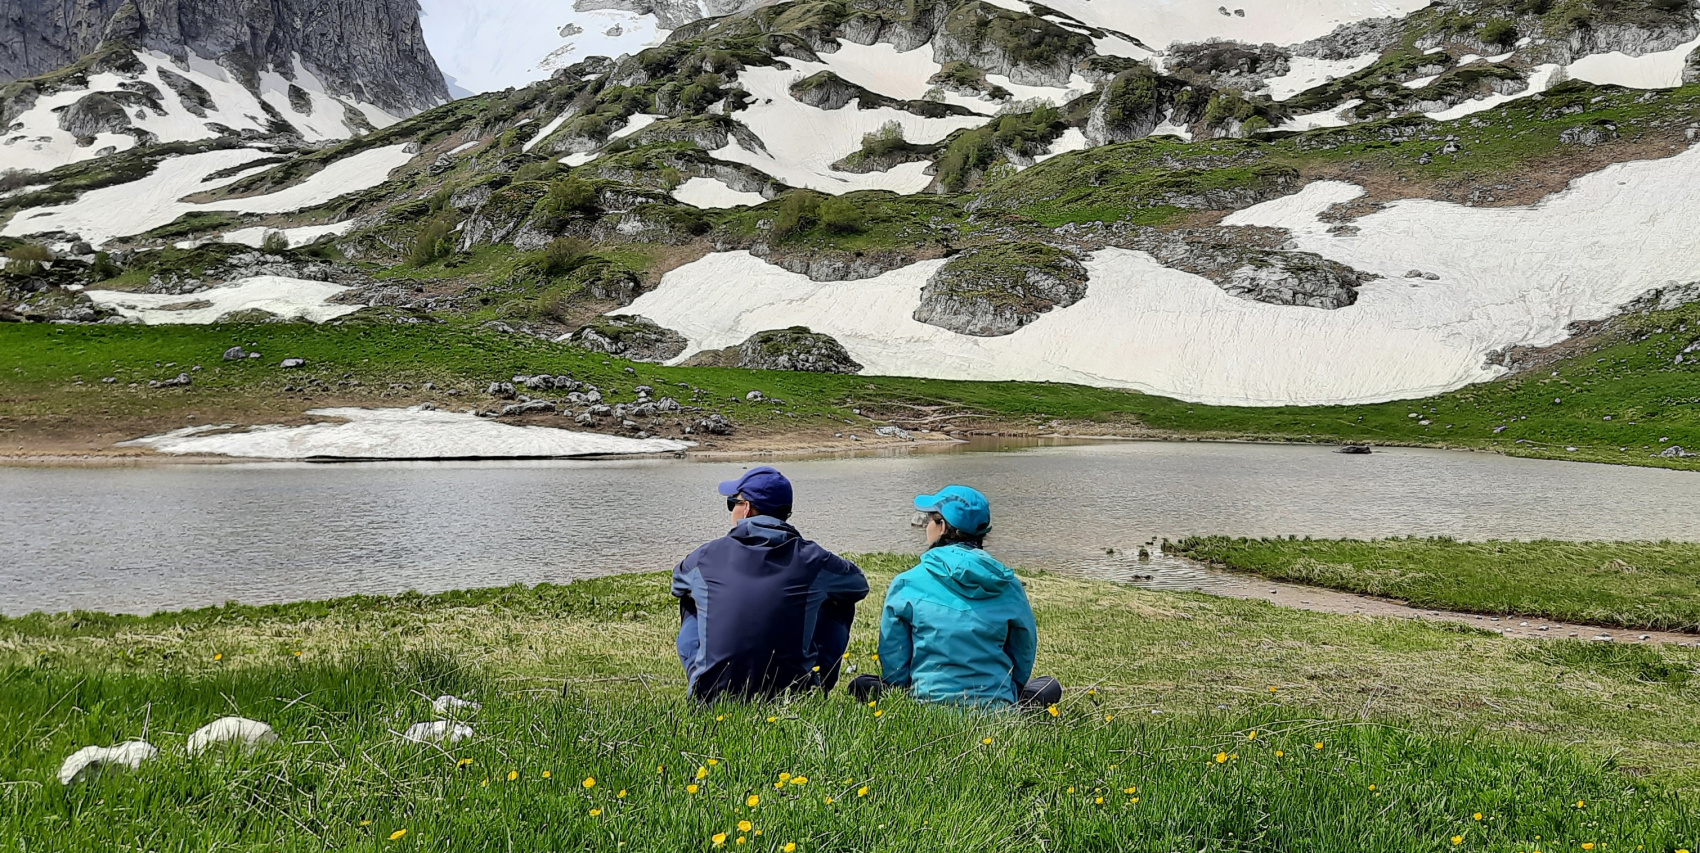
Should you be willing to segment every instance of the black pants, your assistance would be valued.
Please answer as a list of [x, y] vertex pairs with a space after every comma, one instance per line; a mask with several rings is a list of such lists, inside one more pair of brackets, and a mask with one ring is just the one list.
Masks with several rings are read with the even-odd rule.
[[[1055, 677], [1039, 676], [1030, 680], [1019, 692], [1018, 705], [1025, 709], [1042, 709], [1062, 701], [1063, 687]], [[885, 686], [878, 677], [870, 674], [861, 674], [846, 684], [846, 691], [859, 702], [875, 701], [885, 690]]]

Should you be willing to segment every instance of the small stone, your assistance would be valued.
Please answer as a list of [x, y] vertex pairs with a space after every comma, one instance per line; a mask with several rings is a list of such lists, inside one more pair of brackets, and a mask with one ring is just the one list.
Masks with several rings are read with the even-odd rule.
[[287, 369], [299, 368], [305, 366], [306, 360], [302, 358], [286, 358], [279, 364], [280, 368]]
[[237, 716], [227, 716], [214, 721], [191, 734], [185, 748], [189, 756], [198, 754], [213, 744], [225, 742], [235, 742], [246, 750], [260, 745], [277, 742], [278, 737], [272, 727], [262, 722]]
[[242, 346], [234, 346], [223, 353], [223, 360], [230, 361], [244, 359], [248, 357], [247, 351]]
[[409, 727], [402, 736], [404, 740], [417, 743], [428, 743], [451, 744], [473, 736], [473, 729], [469, 726], [444, 720], [418, 723]]
[[133, 740], [111, 747], [88, 746], [76, 751], [64, 761], [57, 777], [65, 785], [92, 780], [107, 766], [122, 767], [133, 770], [139, 767], [142, 762], [156, 757], [158, 752], [152, 745], [140, 740]]

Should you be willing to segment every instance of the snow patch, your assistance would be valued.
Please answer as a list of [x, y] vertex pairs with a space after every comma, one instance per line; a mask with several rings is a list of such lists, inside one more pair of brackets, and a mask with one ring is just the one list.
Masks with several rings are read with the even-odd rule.
[[767, 200], [759, 193], [739, 191], [734, 189], [721, 180], [703, 177], [693, 177], [672, 191], [673, 197], [679, 201], [700, 208], [709, 209], [728, 208], [747, 205], [758, 205]]
[[1299, 56], [1289, 58], [1289, 73], [1266, 80], [1268, 93], [1273, 101], [1283, 101], [1310, 89], [1341, 77], [1347, 76], [1370, 66], [1379, 58], [1380, 53], [1368, 53], [1363, 55], [1341, 60], [1330, 60]]
[[1542, 92], [1548, 87], [1559, 66], [1552, 64], [1545, 64], [1537, 67], [1530, 72], [1527, 86], [1524, 90], [1510, 94], [1495, 94], [1482, 98], [1465, 101], [1445, 110], [1426, 113], [1429, 118], [1445, 121], [1460, 118], [1496, 107], [1509, 102]]
[[1566, 70], [1571, 78], [1602, 85], [1613, 84], [1635, 89], [1651, 89], [1672, 88], [1682, 85], [1682, 72], [1686, 58], [1691, 52], [1700, 47], [1700, 37], [1692, 41], [1668, 50], [1634, 56], [1616, 52], [1589, 55], [1572, 63]]
[[256, 248], [262, 247], [266, 235], [274, 233], [282, 234], [288, 247], [298, 247], [308, 245], [327, 235], [342, 236], [352, 230], [355, 224], [354, 219], [339, 223], [276, 229], [262, 226], [240, 229], [224, 233], [221, 238], [222, 242], [247, 245]]
[[219, 719], [197, 730], [188, 737], [185, 749], [188, 755], [193, 756], [218, 743], [235, 742], [245, 749], [278, 741], [278, 737], [272, 727], [262, 722], [237, 716], [228, 716]]
[[159, 294], [90, 290], [85, 293], [96, 304], [115, 309], [124, 316], [137, 319], [148, 325], [186, 324], [208, 324], [233, 311], [263, 310], [282, 317], [321, 322], [359, 310], [362, 306], [329, 303], [328, 299], [350, 288], [330, 283], [276, 276], [256, 276], [190, 294]]
[[[1165, 46], [1178, 42], [1195, 43], [1214, 38], [1257, 44], [1289, 45], [1326, 35], [1340, 25], [1370, 18], [1401, 17], [1429, 5], [1428, 0], [1284, 0], [1278, 3], [1228, 2], [1221, 0], [1160, 0], [1156, 2], [1105, 2], [1101, 0], [1054, 0], [1043, 5], [1093, 26], [1128, 33], [1153, 46]], [[1235, 14], [1223, 15], [1220, 9], [1244, 10], [1244, 17]]]
[[637, 439], [537, 426], [517, 426], [466, 414], [416, 408], [394, 409], [329, 408], [308, 411], [311, 416], [340, 419], [342, 423], [318, 423], [301, 426], [261, 425], [244, 432], [210, 432], [207, 427], [192, 427], [124, 442], [119, 445], [149, 447], [167, 454], [212, 454], [238, 457], [282, 459], [333, 458], [413, 460], [472, 458], [541, 458], [674, 452], [689, 448], [689, 443], [665, 439]]
[[1035, 162], [1041, 162], [1061, 154], [1084, 150], [1089, 147], [1089, 142], [1083, 131], [1075, 127], [1069, 127], [1053, 142], [1047, 152], [1034, 158]]
[[1305, 131], [1314, 129], [1345, 126], [1351, 123], [1343, 114], [1362, 103], [1362, 99], [1351, 99], [1330, 110], [1293, 116], [1276, 129], [1283, 131]]
[[618, 130], [609, 134], [609, 141], [619, 139], [637, 132], [667, 117], [659, 115], [642, 113], [630, 116], [626, 124]]
[[182, 197], [222, 187], [241, 179], [244, 173], [210, 180], [212, 174], [262, 158], [269, 152], [253, 149], [218, 150], [163, 160], [151, 175], [125, 184], [93, 190], [64, 205], [32, 209], [15, 215], [0, 235], [19, 236], [55, 231], [75, 233], [97, 247], [116, 238], [139, 234], [172, 222], [185, 213], [204, 211], [226, 211], [262, 214], [284, 213], [306, 208], [379, 185], [395, 170], [414, 158], [405, 143], [370, 149], [332, 163], [297, 184], [266, 195], [204, 203], [183, 202]]

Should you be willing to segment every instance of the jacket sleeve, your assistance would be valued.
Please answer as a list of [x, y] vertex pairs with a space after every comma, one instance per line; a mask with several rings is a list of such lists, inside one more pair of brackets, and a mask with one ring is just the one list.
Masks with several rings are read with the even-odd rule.
[[1036, 623], [1023, 588], [1021, 594], [1019, 614], [1011, 620], [1009, 633], [1004, 648], [1012, 663], [1011, 676], [1018, 690], [1026, 685], [1031, 679], [1036, 656]]
[[671, 594], [679, 599], [681, 626], [676, 642], [676, 648], [681, 664], [689, 676], [692, 662], [698, 657], [701, 646], [701, 626], [695, 598], [693, 581], [697, 577], [694, 567], [686, 568], [692, 561], [688, 558], [674, 569], [671, 586]]
[[913, 645], [913, 605], [907, 599], [905, 592], [906, 585], [901, 578], [894, 581], [887, 594], [882, 614], [879, 647], [879, 654], [882, 671], [881, 679], [885, 684], [898, 687], [909, 687], [912, 679]]

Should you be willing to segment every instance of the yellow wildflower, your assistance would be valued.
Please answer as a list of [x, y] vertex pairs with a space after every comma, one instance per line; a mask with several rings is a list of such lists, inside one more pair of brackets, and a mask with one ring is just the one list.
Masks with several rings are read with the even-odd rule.
[[1580, 845], [1584, 851], [1590, 851], [1594, 849], [1596, 845], [1592, 842], [1585, 842]]
[[1076, 792], [1076, 788], [1073, 786], [1069, 786], [1067, 789], [1067, 793], [1072, 794]]
[[1131, 795], [1137, 793], [1137, 786], [1130, 786], [1124, 789], [1122, 793]]
[[714, 846], [722, 846], [727, 838], [727, 834], [723, 832], [721, 833], [717, 833], [711, 836], [711, 840]]
[[834, 799], [830, 796], [824, 796], [824, 804], [829, 805], [833, 803]]
[[995, 740], [991, 737], [986, 737], [982, 739], [982, 745], [991, 745]]
[[757, 807], [760, 803], [760, 799], [758, 795], [752, 794], [746, 798], [746, 806], [753, 808]]
[[1140, 801], [1138, 797], [1133, 797], [1129, 799], [1129, 804], [1136, 804]]
[[507, 775], [508, 781], [513, 781], [517, 779], [519, 775], [517, 770], [511, 770]]
[[1458, 845], [1462, 843], [1464, 839], [1462, 835], [1456, 835], [1451, 838], [1451, 843], [1454, 845]]
[[777, 781], [773, 783], [773, 787], [775, 790], [779, 790], [783, 788], [785, 783]]
[[408, 831], [405, 827], [392, 832], [389, 836], [389, 841], [397, 841], [406, 835]]
[[1318, 750], [1322, 750], [1324, 747], [1324, 742], [1316, 742], [1313, 747]]
[[592, 788], [596, 785], [596, 781], [594, 777], [586, 777], [582, 782], [582, 787], [588, 789]]
[[1284, 751], [1278, 749], [1275, 753], [1276, 758], [1284, 757]]
[[1376, 790], [1376, 785], [1372, 784], [1368, 785], [1368, 790], [1372, 791]]
[[1104, 804], [1104, 798], [1100, 796], [1095, 799], [1095, 804]]
[[1256, 730], [1248, 731], [1247, 738], [1249, 740], [1255, 740], [1257, 735]]
[[1219, 764], [1224, 763], [1228, 760], [1228, 754], [1225, 752], [1218, 752], [1214, 757], [1215, 762]]
[[369, 819], [365, 820], [359, 821], [359, 826], [363, 826], [361, 827], [372, 825], [373, 821]]
[[222, 661], [224, 657], [222, 653], [216, 653], [213, 658], [214, 662]]
[[1053, 704], [1047, 707], [1047, 712], [1050, 716], [1055, 717], [1059, 716], [1060, 712], [1057, 705]]
[[696, 770], [695, 778], [699, 779], [703, 779], [707, 777], [708, 771], [706, 767], [699, 767], [697, 771]]
[[1268, 689], [1270, 693], [1276, 693], [1279, 689], [1275, 686], [1270, 686]]
[[1105, 716], [1105, 722], [1111, 722], [1115, 719], [1115, 715], [1111, 714]]
[[1586, 807], [1584, 801], [1578, 800], [1574, 806], [1579, 809]]
[[724, 715], [719, 715], [715, 718], [717, 722], [722, 721], [725, 719]]
[[457, 768], [463, 768], [472, 765], [475, 760], [469, 757], [467, 758], [463, 758], [457, 761]]
[[617, 794], [617, 798], [625, 798], [628, 793], [626, 789], [621, 789]]
[[694, 783], [687, 785], [685, 790], [689, 794], [696, 794], [700, 789], [698, 785]]
[[293, 653], [294, 657], [299, 658], [302, 656], [303, 652], [304, 651], [298, 650]]
[[1473, 816], [1473, 820], [1479, 821], [1483, 820], [1483, 813], [1479, 812], [1475, 812]]
[[767, 723], [777, 723], [777, 716], [771, 716], [767, 718]]
[[738, 824], [738, 829], [742, 832], [750, 832], [754, 825], [748, 820], [741, 820]]
[[869, 787], [865, 785], [858, 789], [857, 793], [858, 797], [866, 797], [869, 793]]
[[599, 808], [594, 808], [589, 811], [590, 816], [594, 817], [598, 817], [603, 813], [603, 809]]
[[548, 770], [544, 770], [541, 775], [543, 779], [548, 779], [552, 778], [552, 772]]
[[736, 842], [737, 845], [742, 845], [747, 843], [747, 837], [741, 835], [737, 837]]
[[793, 776], [788, 772], [781, 772], [778, 777], [778, 780], [782, 783], [789, 781]]
[[807, 776], [794, 776], [791, 781], [790, 784], [794, 786], [806, 785], [809, 780]]
[[1095, 688], [1090, 688], [1086, 691], [1088, 696], [1094, 696], [1098, 693]]
[[782, 853], [795, 853], [797, 846], [795, 842], [787, 842], [782, 849]]
[[480, 786], [483, 787], [488, 787], [490, 779], [486, 778], [481, 781]]
[[876, 718], [883, 716], [884, 710], [882, 709], [875, 711], [873, 716]]

